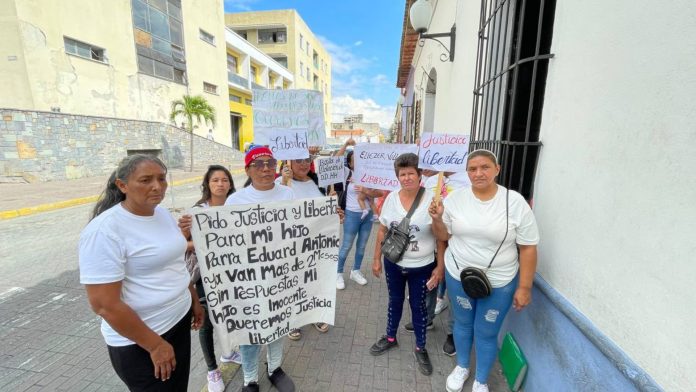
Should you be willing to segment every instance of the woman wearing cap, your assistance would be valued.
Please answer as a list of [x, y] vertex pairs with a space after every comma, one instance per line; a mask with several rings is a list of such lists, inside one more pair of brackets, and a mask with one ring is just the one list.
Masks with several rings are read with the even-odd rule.
[[159, 205], [164, 198], [167, 187], [166, 167], [160, 160], [151, 156], [138, 154], [123, 159], [110, 177], [105, 190], [96, 205], [90, 222], [80, 234], [79, 253], [80, 281], [84, 284], [91, 307], [102, 319], [101, 330], [108, 347], [109, 358], [116, 373], [130, 390], [186, 391], [189, 377], [191, 329], [198, 329], [203, 321], [203, 312], [184, 261], [186, 242], [169, 212]]
[[[448, 296], [453, 299], [451, 309], [454, 316], [454, 340], [456, 348], [457, 365], [447, 378], [446, 387], [449, 392], [460, 392], [470, 372], [469, 365], [472, 342], [476, 347], [476, 371], [472, 392], [488, 392], [487, 380], [497, 354], [497, 337], [506, 314], [512, 305], [519, 312], [531, 302], [531, 290], [536, 267], [539, 236], [533, 212], [523, 197], [515, 191], [509, 191], [495, 182], [500, 170], [496, 156], [488, 150], [476, 150], [467, 156], [467, 172], [473, 186], [453, 191], [440, 205], [433, 200], [430, 207], [433, 231], [440, 241], [449, 241], [445, 257], [446, 276]], [[474, 267], [485, 271], [492, 287], [491, 295], [477, 299], [469, 297], [463, 289], [460, 279], [461, 270], [467, 267]]]
[[[250, 185], [230, 195], [224, 205], [239, 205], [257, 203], [263, 203], [293, 200], [295, 196], [291, 188], [275, 183], [275, 171], [277, 162], [269, 148], [265, 147], [257, 147], [250, 150], [245, 157], [245, 171], [251, 181]], [[283, 359], [283, 350], [284, 338], [280, 338], [267, 345], [267, 354], [268, 376], [272, 384], [281, 392], [290, 392], [295, 390], [294, 383], [281, 367]], [[240, 349], [242, 356], [242, 368], [244, 376], [244, 386], [242, 391], [247, 392], [259, 391], [258, 378], [258, 364], [261, 345], [241, 345]]]

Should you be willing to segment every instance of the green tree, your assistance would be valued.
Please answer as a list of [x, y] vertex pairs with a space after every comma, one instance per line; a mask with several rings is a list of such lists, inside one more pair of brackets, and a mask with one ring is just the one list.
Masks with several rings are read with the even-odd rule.
[[212, 126], [215, 126], [215, 108], [203, 97], [199, 95], [194, 96], [184, 95], [181, 100], [172, 101], [171, 108], [170, 120], [175, 122], [177, 117], [182, 116], [186, 118], [186, 130], [191, 133], [190, 158], [190, 171], [193, 171], [194, 158], [193, 145], [193, 141], [194, 137], [193, 132], [194, 127], [193, 122], [194, 118], [199, 124], [203, 123], [207, 124], [209, 121]]

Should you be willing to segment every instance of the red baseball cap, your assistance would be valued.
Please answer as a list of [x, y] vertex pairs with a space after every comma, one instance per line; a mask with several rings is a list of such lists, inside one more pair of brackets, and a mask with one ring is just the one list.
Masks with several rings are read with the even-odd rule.
[[271, 150], [267, 147], [263, 146], [258, 146], [248, 151], [245, 157], [245, 168], [249, 166], [252, 161], [257, 158], [264, 156], [268, 156], [273, 158], [273, 154]]

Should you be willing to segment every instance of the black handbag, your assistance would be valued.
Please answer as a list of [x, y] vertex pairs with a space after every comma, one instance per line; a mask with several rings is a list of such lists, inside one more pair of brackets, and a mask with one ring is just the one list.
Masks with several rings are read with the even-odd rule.
[[[490, 268], [494, 260], [502, 246], [508, 234], [509, 212], [509, 189], [506, 192], [506, 229], [504, 237], [486, 269], [484, 270], [474, 267], [467, 267], [461, 270], [460, 275], [460, 279], [463, 289], [468, 296], [474, 299], [479, 299], [487, 297], [492, 293], [492, 287], [486, 273]], [[453, 254], [451, 255], [458, 269], [459, 267]]]
[[389, 261], [396, 263], [400, 262], [410, 242], [410, 234], [409, 230], [410, 226], [410, 219], [418, 206], [424, 192], [424, 188], [421, 187], [418, 192], [412, 205], [407, 214], [397, 226], [389, 228], [381, 244], [381, 254]]

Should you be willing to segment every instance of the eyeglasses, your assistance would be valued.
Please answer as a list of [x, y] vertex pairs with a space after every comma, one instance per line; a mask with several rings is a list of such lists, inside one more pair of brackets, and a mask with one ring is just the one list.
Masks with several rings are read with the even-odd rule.
[[265, 160], [257, 159], [252, 161], [249, 165], [250, 166], [256, 168], [256, 169], [271, 168], [275, 169], [275, 168], [277, 164], [277, 160], [275, 159], [271, 159]]
[[308, 158], [300, 159], [296, 159], [292, 160], [293, 163], [302, 164], [309, 164], [312, 162], [313, 158], [311, 156]]

